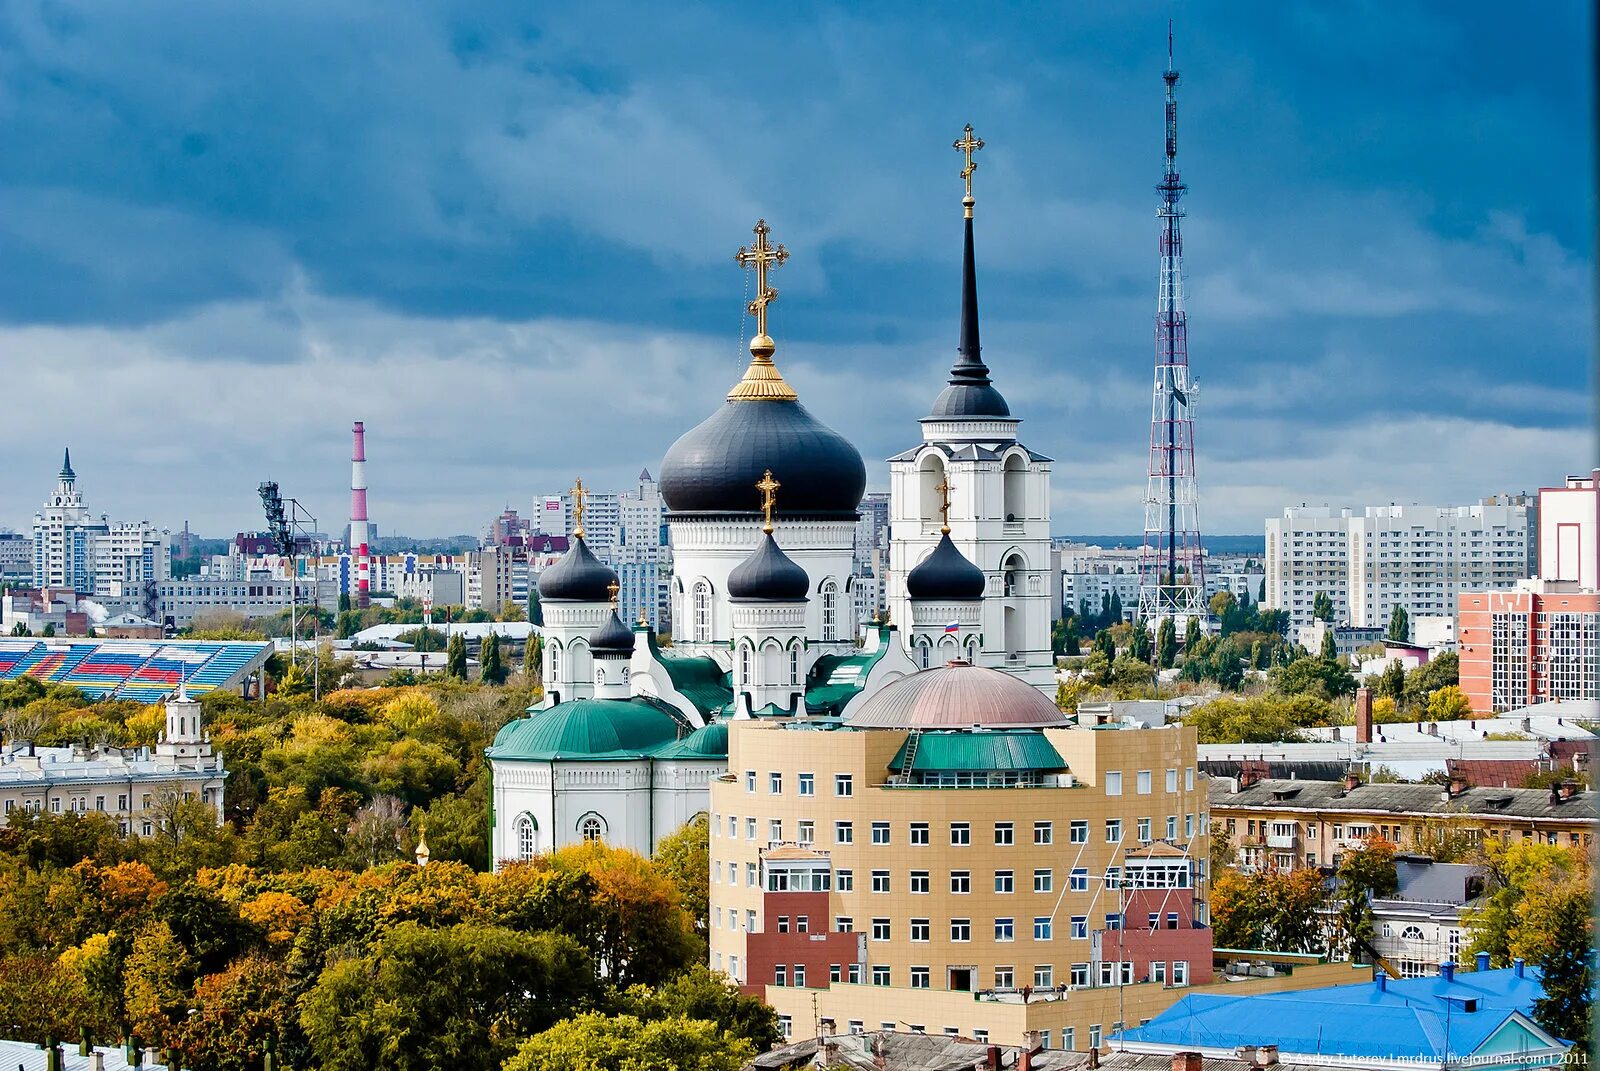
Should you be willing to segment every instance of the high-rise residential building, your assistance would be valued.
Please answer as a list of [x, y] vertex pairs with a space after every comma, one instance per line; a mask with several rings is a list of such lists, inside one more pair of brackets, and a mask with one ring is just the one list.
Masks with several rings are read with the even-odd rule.
[[1298, 506], [1266, 520], [1266, 607], [1289, 610], [1294, 626], [1310, 623], [1317, 594], [1326, 594], [1333, 602], [1333, 625], [1384, 626], [1397, 605], [1413, 617], [1454, 613], [1458, 594], [1464, 591], [1508, 589], [1530, 574], [1530, 509], [1525, 497], [1452, 507], [1386, 505], [1361, 509]]
[[[109, 523], [106, 531], [95, 535], [92, 552], [95, 594], [115, 598], [136, 598], [148, 590], [152, 592], [154, 583], [172, 579], [172, 542], [170, 533], [146, 521]], [[153, 604], [146, 609], [155, 610]]]
[[[672, 556], [666, 528], [666, 508], [656, 481], [648, 469], [641, 471], [635, 489], [616, 492], [584, 492], [582, 521], [587, 545], [599, 559], [616, 570], [619, 585], [618, 612], [625, 621], [638, 621], [642, 614], [654, 628], [665, 631], [671, 628], [670, 591]], [[544, 533], [572, 536], [575, 519], [573, 495], [569, 489], [558, 496], [545, 496], [540, 527]]]
[[42, 509], [35, 514], [33, 529], [33, 582], [35, 587], [65, 588], [86, 594], [94, 592], [95, 572], [94, 561], [95, 537], [108, 531], [105, 517], [94, 519], [84, 504], [82, 494], [77, 488], [68, 450], [64, 456], [56, 487]]
[[485, 543], [494, 546], [515, 546], [525, 544], [534, 531], [534, 525], [532, 521], [519, 515], [518, 510], [508, 507], [491, 522], [485, 536]]
[[0, 584], [21, 585], [30, 583], [33, 577], [34, 545], [29, 537], [9, 531], [0, 531]]
[[1460, 683], [1477, 713], [1497, 713], [1538, 703], [1600, 699], [1600, 592], [1595, 588], [1600, 571], [1600, 472], [1599, 468], [1584, 476], [1567, 477], [1562, 487], [1541, 488], [1538, 498], [1538, 576], [1519, 582], [1513, 590], [1468, 590], [1458, 596]]

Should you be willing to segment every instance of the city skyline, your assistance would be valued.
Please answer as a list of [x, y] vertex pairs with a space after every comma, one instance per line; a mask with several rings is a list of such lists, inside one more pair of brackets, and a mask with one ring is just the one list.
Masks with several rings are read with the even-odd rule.
[[[1176, 13], [1190, 235], [1189, 292], [1204, 399], [1196, 419], [1203, 528], [1249, 534], [1288, 503], [1461, 502], [1553, 484], [1589, 464], [1586, 345], [1591, 318], [1587, 10], [1542, 8], [1513, 23], [1422, 6], [1327, 18], [1308, 5], [1260, 14], [1151, 8], [1072, 14], [1053, 24], [1004, 13], [980, 29], [905, 12], [768, 15], [764, 31], [730, 11], [693, 7], [667, 23], [643, 11], [605, 42], [555, 12], [539, 27], [461, 12], [397, 20], [377, 7], [322, 14], [311, 8], [223, 28], [209, 12], [163, 28], [162, 61], [218, 93], [179, 94], [143, 50], [133, 16], [10, 13], [13, 63], [0, 130], [34, 150], [0, 164], [0, 263], [15, 282], [0, 299], [0, 340], [19, 407], [0, 524], [25, 531], [68, 444], [92, 511], [217, 534], [258, 526], [255, 485], [269, 477], [312, 506], [326, 530], [343, 526], [349, 421], [369, 423], [373, 520], [386, 532], [476, 533], [497, 510], [583, 477], [595, 487], [626, 487], [738, 373], [745, 285], [730, 255], [759, 214], [792, 249], [774, 319], [788, 380], [868, 461], [869, 490], [887, 486], [887, 464], [955, 350], [961, 183], [948, 142], [970, 120], [984, 138], [977, 248], [988, 362], [1038, 448], [1059, 459], [1051, 487], [1056, 532], [1138, 532], [1143, 485], [1166, 16]], [[817, 47], [773, 54], [759, 89], [727, 57], [769, 52], [772, 18]], [[354, 91], [335, 110], [315, 68], [353, 70]], [[243, 66], [258, 77], [264, 104], [223, 91]], [[865, 59], [896, 40], [921, 59]], [[1415, 446], [1449, 441], [1444, 464]], [[381, 74], [404, 53], [406, 77]]]

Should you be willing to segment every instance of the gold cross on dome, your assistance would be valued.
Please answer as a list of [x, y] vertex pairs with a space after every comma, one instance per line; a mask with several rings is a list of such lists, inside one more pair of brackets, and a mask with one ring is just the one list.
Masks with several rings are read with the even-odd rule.
[[972, 176], [978, 166], [973, 158], [973, 153], [984, 148], [984, 141], [980, 138], [975, 138], [972, 125], [967, 123], [962, 137], [952, 144], [955, 149], [964, 153], [965, 165], [960, 174], [965, 183], [965, 195], [963, 203], [966, 208], [966, 216], [971, 217], [974, 201], [972, 190]]
[[757, 275], [756, 296], [748, 305], [748, 311], [757, 318], [757, 336], [767, 336], [767, 306], [778, 297], [778, 292], [768, 285], [768, 269], [782, 264], [788, 259], [789, 253], [782, 244], [771, 246], [768, 241], [769, 227], [763, 218], [754, 226], [755, 241], [751, 247], [741, 246], [735, 256], [735, 261], [745, 268], [754, 267]]
[[774, 479], [771, 470], [766, 469], [762, 479], [754, 485], [762, 494], [762, 508], [764, 516], [764, 532], [770, 534], [773, 530], [772, 518], [775, 507], [775, 493], [782, 485]]
[[607, 589], [609, 594], [611, 606], [614, 611], [617, 607], [620, 589], [620, 584], [614, 579], [609, 584]]
[[584, 502], [589, 493], [584, 487], [580, 476], [576, 479], [574, 487], [569, 490], [574, 502], [574, 535], [581, 540], [584, 536], [582, 521], [585, 508]]
[[948, 523], [950, 508], [950, 493], [952, 489], [947, 477], [932, 489], [941, 495], [941, 503], [940, 510], [942, 517], [941, 534], [947, 534], [951, 531]]

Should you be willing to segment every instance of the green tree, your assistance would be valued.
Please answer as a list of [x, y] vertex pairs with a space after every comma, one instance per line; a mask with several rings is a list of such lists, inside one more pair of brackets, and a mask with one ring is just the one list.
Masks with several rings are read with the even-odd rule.
[[526, 643], [524, 665], [527, 676], [534, 680], [539, 680], [542, 675], [543, 649], [543, 641], [541, 636], [537, 634], [530, 634]]
[[1463, 720], [1471, 717], [1473, 713], [1470, 700], [1458, 685], [1446, 685], [1434, 691], [1427, 699], [1427, 712], [1429, 719], [1434, 721]]
[[1299, 657], [1287, 665], [1269, 670], [1269, 680], [1276, 691], [1283, 695], [1308, 694], [1330, 699], [1353, 694], [1356, 687], [1355, 679], [1349, 670], [1341, 664], [1319, 658]]
[[1208, 603], [1211, 615], [1222, 621], [1237, 608], [1238, 602], [1232, 591], [1222, 590], [1212, 595]]
[[1142, 618], [1136, 618], [1133, 623], [1133, 627], [1129, 647], [1129, 653], [1134, 660], [1145, 663], [1150, 663], [1152, 659], [1152, 646], [1150, 632], [1147, 622]]
[[1459, 684], [1459, 656], [1455, 651], [1442, 653], [1407, 673], [1404, 692], [1405, 704], [1413, 708], [1424, 708], [1433, 692], [1443, 687]]
[[1313, 603], [1313, 618], [1331, 624], [1334, 611], [1334, 605], [1332, 599], [1327, 593], [1319, 591], [1314, 594]]
[[504, 662], [499, 636], [492, 632], [483, 642], [480, 653], [481, 668], [479, 677], [483, 682], [494, 685], [503, 685], [509, 675], [509, 668]]
[[1323, 934], [1318, 912], [1323, 896], [1321, 876], [1315, 868], [1302, 868], [1290, 871], [1269, 870], [1247, 875], [1229, 866], [1214, 874], [1212, 885], [1212, 918], [1217, 948], [1262, 949], [1291, 952], [1319, 952]]
[[1367, 838], [1360, 848], [1344, 853], [1336, 871], [1334, 893], [1338, 939], [1343, 945], [1342, 952], [1345, 957], [1355, 961], [1359, 952], [1358, 941], [1370, 944], [1375, 934], [1371, 899], [1393, 897], [1399, 888], [1394, 860], [1395, 845], [1378, 838]]
[[1156, 665], [1162, 669], [1170, 668], [1175, 664], [1177, 655], [1177, 641], [1175, 624], [1172, 616], [1168, 615], [1161, 618], [1157, 631], [1155, 649]]
[[1104, 628], [1096, 634], [1093, 645], [1094, 651], [1104, 657], [1108, 664], [1115, 661], [1117, 652], [1115, 640], [1109, 628]]
[[713, 972], [701, 962], [660, 987], [635, 986], [625, 991], [618, 1010], [646, 1021], [679, 1018], [716, 1022], [730, 1035], [747, 1040], [756, 1052], [764, 1052], [782, 1043], [776, 1012], [760, 998], [745, 996], [719, 972]]
[[1404, 643], [1410, 640], [1410, 628], [1408, 615], [1404, 606], [1396, 605], [1392, 612], [1388, 626], [1387, 638], [1392, 641]]
[[1119, 592], [1112, 591], [1109, 603], [1109, 624], [1114, 624], [1123, 620], [1124, 612], [1122, 603]]
[[331, 963], [300, 1003], [300, 1020], [317, 1067], [330, 1071], [432, 1071], [437, 1068], [498, 1071], [520, 1039], [545, 1029], [589, 1004], [597, 994], [589, 953], [571, 937], [558, 933], [525, 934], [499, 927], [465, 923], [435, 929], [408, 920], [388, 928], [366, 955]]
[[1488, 842], [1486, 855], [1490, 889], [1478, 908], [1464, 911], [1472, 953], [1487, 951], [1494, 966], [1505, 966], [1516, 956], [1542, 967], [1545, 997], [1534, 1005], [1535, 1019], [1558, 1036], [1574, 1040], [1582, 1048], [1588, 1037], [1588, 1014], [1592, 984], [1590, 890], [1590, 861], [1583, 850], [1529, 841]]
[[463, 681], [467, 679], [467, 650], [464, 636], [460, 633], [453, 633], [450, 638], [447, 647], [445, 670], [446, 676]]
[[1188, 616], [1186, 624], [1184, 642], [1184, 648], [1186, 652], [1192, 650], [1201, 639], [1202, 633], [1200, 622], [1198, 616]]
[[610, 1017], [591, 1012], [563, 1022], [527, 1040], [505, 1066], [505, 1071], [737, 1071], [755, 1053], [749, 1041], [734, 1036], [711, 1021], [679, 1018], [645, 1022], [632, 1015]]
[[655, 865], [680, 891], [684, 908], [693, 919], [696, 931], [704, 940], [708, 935], [710, 854], [709, 849], [709, 818], [702, 812], [692, 820], [664, 838], [657, 844], [653, 860]]
[[1333, 629], [1331, 627], [1324, 630], [1319, 656], [1324, 662], [1335, 663], [1339, 660], [1336, 642]]
[[501, 605], [498, 620], [502, 622], [522, 622], [527, 620], [526, 609], [520, 604], [513, 601], [507, 601]]
[[1200, 743], [1254, 743], [1293, 742], [1303, 739], [1294, 707], [1289, 703], [1268, 696], [1230, 697], [1214, 699], [1183, 714], [1182, 722], [1195, 729]]
[[1406, 676], [1404, 666], [1397, 658], [1389, 662], [1380, 676], [1377, 689], [1378, 694], [1392, 699], [1397, 704], [1401, 701], [1404, 695]]

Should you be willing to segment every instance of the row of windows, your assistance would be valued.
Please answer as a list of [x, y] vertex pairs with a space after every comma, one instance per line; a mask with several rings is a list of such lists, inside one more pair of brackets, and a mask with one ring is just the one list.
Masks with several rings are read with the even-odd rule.
[[[1076, 962], [1070, 966], [1069, 983], [1072, 987], [1111, 986], [1133, 984], [1135, 979], [1135, 963], [1131, 961], [1100, 961], [1096, 964]], [[1189, 985], [1189, 961], [1180, 961], [1165, 961], [1151, 961], [1148, 979], [1153, 982], [1181, 987]], [[805, 964], [774, 964], [772, 985], [806, 987], [807, 971]], [[853, 963], [829, 965], [829, 983], [861, 984], [863, 966]], [[1057, 985], [1053, 964], [1043, 964], [1034, 966], [1032, 988], [1036, 990], [1054, 989]], [[931, 966], [913, 965], [907, 969], [909, 988], [930, 990], [932, 977]], [[1016, 990], [1016, 969], [1012, 966], [994, 967], [994, 989], [1004, 991]], [[871, 985], [888, 986], [893, 985], [893, 969], [888, 965], [872, 965], [870, 969]], [[1063, 1042], [1070, 1047], [1072, 1028], [1064, 1030]], [[969, 967], [946, 968], [966, 977]], [[851, 1020], [851, 1032], [859, 1032], [860, 1022]], [[1100, 1029], [1094, 1025], [1090, 1032], [1092, 1040]], [[923, 1032], [921, 1027], [912, 1025], [913, 1032]], [[893, 1029], [896, 1024], [886, 1023], [884, 1029]], [[1122, 1029], [1120, 1022], [1113, 1029]]]
[[[796, 775], [796, 790], [798, 796], [807, 797], [816, 795], [815, 773], [801, 772]], [[1122, 771], [1107, 771], [1104, 775], [1104, 790], [1107, 795], [1122, 795], [1124, 782]], [[1142, 770], [1135, 773], [1135, 792], [1140, 795], [1153, 793], [1154, 770]], [[834, 795], [844, 797], [853, 796], [853, 775], [837, 772], [834, 776]], [[769, 771], [766, 780], [768, 794], [779, 795], [783, 793], [784, 774], [778, 771]], [[1165, 772], [1164, 783], [1166, 793], [1178, 792], [1179, 768], [1167, 768]], [[744, 777], [746, 792], [755, 794], [758, 790], [758, 775], [756, 770], [745, 770]], [[1193, 791], [1195, 786], [1195, 768], [1187, 767], [1182, 770], [1185, 791]]]
[[[1012, 846], [1017, 843], [1015, 822], [995, 822], [993, 828], [993, 845]], [[874, 820], [869, 827], [870, 843], [875, 846], [890, 846], [893, 842], [890, 822]], [[969, 822], [951, 822], [948, 830], [950, 846], [971, 846], [972, 828]], [[931, 828], [928, 822], [911, 822], [908, 829], [908, 843], [913, 846], [930, 846]], [[849, 819], [834, 822], [833, 843], [843, 845], [855, 844], [855, 823]], [[1038, 847], [1054, 844], [1054, 824], [1048, 821], [1033, 823], [1032, 843]], [[794, 839], [803, 846], [816, 843], [815, 820], [797, 819]], [[1140, 843], [1152, 843], [1156, 838], [1156, 827], [1152, 817], [1143, 817], [1136, 820], [1136, 837]], [[1088, 820], [1071, 820], [1069, 827], [1069, 844], [1086, 844], [1090, 838]], [[720, 816], [713, 816], [714, 835], [739, 838], [739, 817], [731, 815], [727, 817], [725, 835]], [[1105, 823], [1105, 842], [1114, 844], [1123, 841], [1124, 830], [1123, 819], [1108, 819]], [[772, 843], [784, 841], [784, 822], [780, 819], [768, 819], [765, 841]], [[1163, 837], [1171, 842], [1179, 837], [1179, 815], [1165, 817]], [[751, 841], [760, 840], [759, 819], [747, 816], [744, 820], [744, 838]], [[1182, 815], [1182, 837], [1193, 837], [1196, 829], [1195, 814]], [[1205, 825], [1205, 816], [1201, 814], [1201, 826]]]

